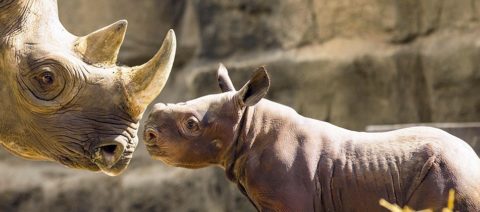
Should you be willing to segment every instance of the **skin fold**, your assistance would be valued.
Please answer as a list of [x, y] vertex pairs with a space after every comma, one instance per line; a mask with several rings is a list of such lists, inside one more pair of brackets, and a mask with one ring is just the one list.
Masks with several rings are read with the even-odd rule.
[[269, 78], [264, 68], [259, 68], [252, 77], [239, 91], [235, 90], [225, 67], [221, 65], [218, 72], [218, 81], [223, 93], [204, 96], [184, 103], [172, 104], [156, 104], [147, 122], [144, 135], [147, 149], [152, 157], [173, 166], [189, 168], [199, 168], [211, 165], [217, 165], [225, 169], [227, 176], [251, 201], [259, 211], [386, 211], [378, 203], [381, 198], [401, 206], [408, 206], [417, 210], [429, 208], [437, 210], [446, 207], [449, 189], [455, 189], [455, 210], [464, 211], [480, 211], [480, 160], [470, 146], [463, 141], [441, 130], [428, 127], [415, 127], [381, 133], [369, 133], [352, 131], [338, 127], [328, 123], [301, 116], [291, 108], [262, 98], [267, 94], [270, 83]]
[[138, 124], [147, 106], [161, 91], [169, 75], [175, 55], [176, 42], [173, 30], [168, 33], [160, 50], [150, 61], [142, 65], [134, 67], [117, 66], [116, 59], [126, 31], [127, 22], [122, 20], [84, 36], [79, 37], [71, 34], [62, 26], [58, 18], [57, 0], [0, 0], [0, 145], [12, 153], [26, 159], [56, 161], [69, 167], [94, 171], [100, 170], [109, 175], [118, 175], [127, 167], [138, 142], [137, 134]]

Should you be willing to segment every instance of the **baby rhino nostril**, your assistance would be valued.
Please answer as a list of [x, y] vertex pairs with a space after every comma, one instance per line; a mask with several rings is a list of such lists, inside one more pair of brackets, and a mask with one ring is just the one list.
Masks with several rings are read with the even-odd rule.
[[149, 128], [145, 130], [144, 137], [145, 142], [149, 143], [153, 143], [156, 142], [157, 138], [159, 137], [158, 132], [158, 131], [152, 128]]

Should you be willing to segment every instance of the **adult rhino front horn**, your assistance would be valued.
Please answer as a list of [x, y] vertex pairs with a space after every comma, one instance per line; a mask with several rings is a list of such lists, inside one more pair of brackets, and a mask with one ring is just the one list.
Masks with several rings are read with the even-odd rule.
[[162, 90], [171, 70], [174, 59], [176, 44], [174, 32], [170, 30], [157, 54], [145, 64], [135, 67], [121, 67], [116, 65], [117, 54], [124, 38], [127, 25], [127, 21], [120, 21], [82, 37], [75, 36], [66, 31], [59, 21], [56, 0], [0, 0], [0, 144], [14, 154], [28, 159], [57, 161], [69, 167], [95, 171], [100, 170], [109, 175], [117, 175], [127, 167], [138, 141], [136, 134], [139, 120], [147, 106]]

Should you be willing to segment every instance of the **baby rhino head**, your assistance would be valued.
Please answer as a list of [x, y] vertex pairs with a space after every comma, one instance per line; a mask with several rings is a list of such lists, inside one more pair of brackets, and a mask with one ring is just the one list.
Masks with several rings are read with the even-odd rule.
[[223, 164], [224, 157], [233, 144], [237, 137], [238, 131], [241, 127], [241, 120], [246, 107], [255, 105], [258, 102], [266, 95], [269, 87], [269, 78], [263, 66], [257, 70], [250, 79], [239, 91], [235, 91], [226, 69], [223, 65], [220, 65], [218, 72], [218, 82], [223, 93], [204, 96], [184, 103], [172, 104], [164, 104], [160, 103], [155, 105], [149, 117], [145, 127], [144, 140], [148, 151], [153, 158], [164, 162], [170, 165], [188, 168], [199, 168], [207, 166], [211, 164]]

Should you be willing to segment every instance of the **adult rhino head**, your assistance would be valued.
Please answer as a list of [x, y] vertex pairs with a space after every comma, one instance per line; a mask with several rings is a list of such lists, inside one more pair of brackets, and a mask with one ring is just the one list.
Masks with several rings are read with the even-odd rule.
[[66, 31], [58, 19], [56, 0], [0, 0], [0, 144], [14, 154], [28, 159], [57, 161], [69, 167], [96, 171], [100, 170], [109, 175], [117, 175], [127, 167], [138, 141], [136, 134], [139, 120], [147, 106], [161, 91], [169, 75], [175, 55], [176, 41], [173, 31], [169, 31], [158, 53], [144, 65], [133, 67], [116, 66], [116, 58], [125, 34], [127, 21], [120, 21], [82, 37], [75, 36]]

